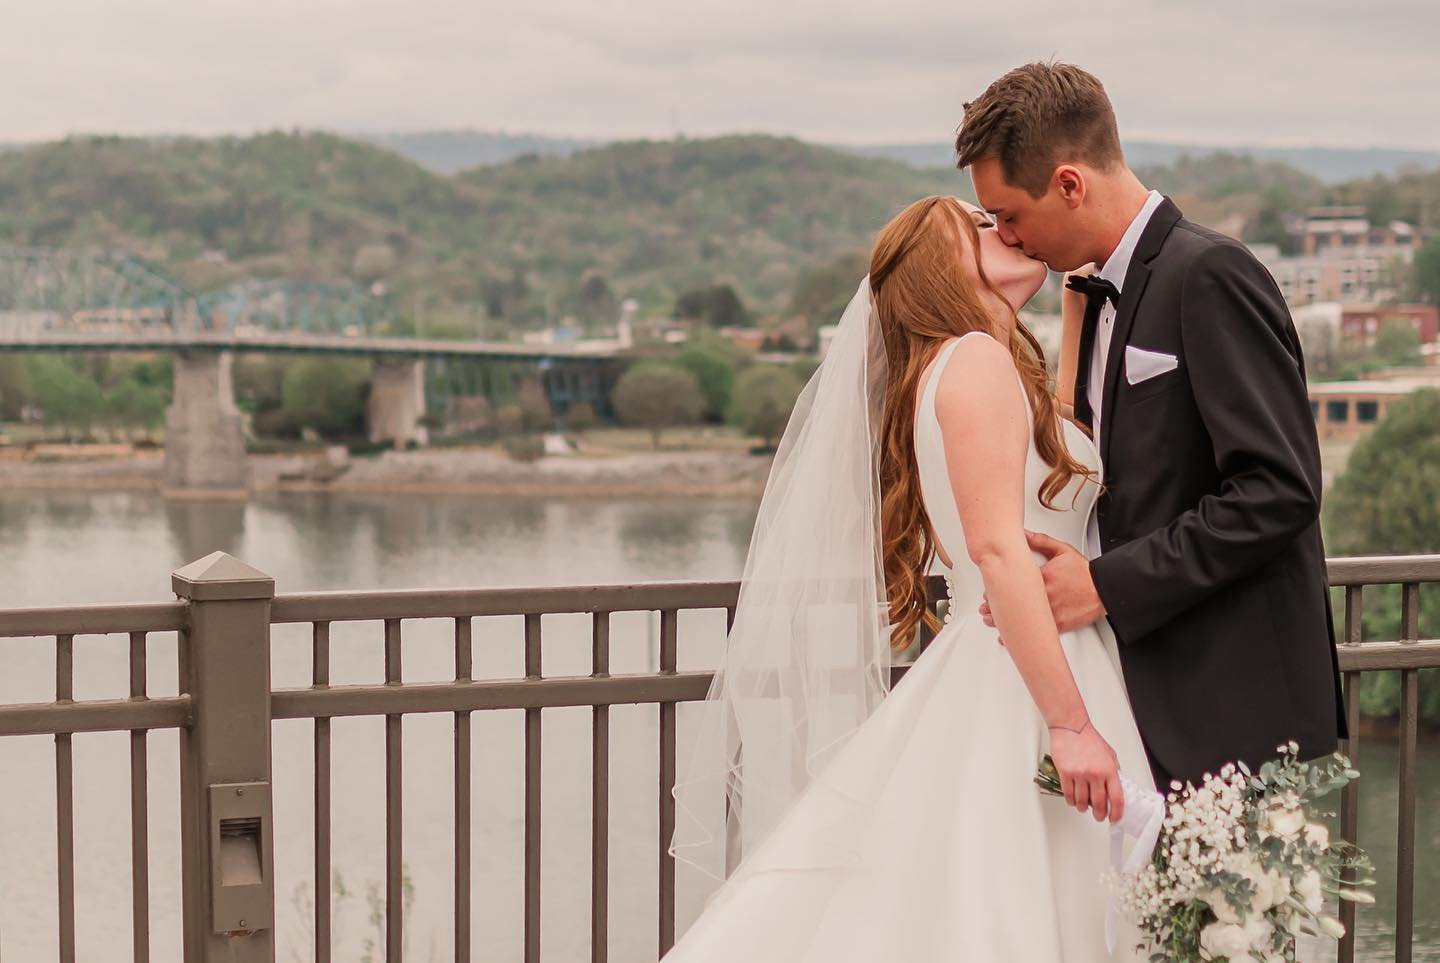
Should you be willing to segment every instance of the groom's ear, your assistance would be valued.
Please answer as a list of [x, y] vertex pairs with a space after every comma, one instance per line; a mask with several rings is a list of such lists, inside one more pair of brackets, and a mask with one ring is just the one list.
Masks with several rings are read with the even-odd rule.
[[1086, 185], [1084, 176], [1080, 169], [1072, 165], [1062, 165], [1057, 167], [1052, 177], [1052, 182], [1062, 201], [1071, 209], [1078, 208], [1083, 201], [1086, 193]]

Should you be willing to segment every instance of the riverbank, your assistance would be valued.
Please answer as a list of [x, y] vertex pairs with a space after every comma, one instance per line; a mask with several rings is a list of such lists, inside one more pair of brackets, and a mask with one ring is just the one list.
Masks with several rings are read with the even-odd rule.
[[[579, 496], [693, 495], [760, 496], [772, 458], [735, 450], [626, 452], [621, 454], [545, 456], [534, 461], [517, 461], [497, 449], [478, 447], [385, 452], [375, 456], [347, 457], [322, 451], [280, 455], [252, 455], [248, 457], [251, 491], [329, 491], [340, 492]], [[0, 459], [0, 489], [162, 490], [163, 484], [163, 451], [93, 453], [76, 451], [73, 457]]]

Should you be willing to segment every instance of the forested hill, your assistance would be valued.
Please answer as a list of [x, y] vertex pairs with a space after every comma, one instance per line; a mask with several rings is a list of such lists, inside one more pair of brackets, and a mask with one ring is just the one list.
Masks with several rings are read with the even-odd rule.
[[[756, 314], [784, 315], [805, 273], [865, 253], [875, 232], [906, 202], [926, 194], [967, 192], [969, 178], [951, 169], [913, 167], [885, 158], [867, 158], [786, 138], [755, 136], [609, 144], [559, 156], [530, 155], [445, 176], [375, 145], [324, 133], [280, 132], [240, 138], [192, 139], [79, 138], [0, 152], [0, 239], [14, 245], [115, 247], [143, 257], [200, 292], [257, 276], [383, 284], [393, 311], [495, 328], [531, 326], [588, 311], [596, 324], [610, 319], [617, 300], [636, 296], [649, 313], [667, 313], [685, 291], [729, 283]], [[1278, 212], [1321, 202], [1364, 203], [1377, 219], [1401, 218], [1440, 228], [1440, 172], [1328, 185], [1281, 163], [1224, 155], [1146, 169], [1146, 179], [1179, 198], [1188, 214], [1211, 223], [1238, 213], [1251, 240], [1278, 229]]]
[[613, 145], [563, 158], [531, 158], [461, 174], [461, 182], [479, 192], [484, 231], [476, 234], [489, 261], [528, 264], [539, 276], [563, 279], [596, 270], [613, 286], [648, 303], [661, 303], [677, 292], [716, 283], [731, 283], [753, 306], [774, 311], [784, 305], [802, 271], [867, 248], [877, 230], [907, 202], [927, 194], [968, 191], [968, 179], [955, 171], [915, 169], [889, 160], [860, 158], [793, 140], [764, 137], [732, 137], [700, 141], [640, 142]]
[[859, 158], [792, 140], [761, 137], [610, 145], [562, 158], [527, 157], [446, 178], [379, 147], [322, 133], [275, 133], [245, 138], [175, 139], [79, 138], [0, 153], [0, 234], [11, 243], [46, 246], [107, 246], [143, 256], [199, 290], [251, 276], [388, 281], [390, 289], [434, 304], [483, 306], [525, 324], [564, 309], [589, 274], [602, 276], [617, 296], [636, 296], [653, 309], [666, 311], [689, 286], [732, 282], [751, 306], [778, 311], [800, 273], [841, 253], [864, 249], [877, 228], [904, 203], [927, 193], [965, 189], [967, 181], [955, 171], [916, 170], [893, 161]]

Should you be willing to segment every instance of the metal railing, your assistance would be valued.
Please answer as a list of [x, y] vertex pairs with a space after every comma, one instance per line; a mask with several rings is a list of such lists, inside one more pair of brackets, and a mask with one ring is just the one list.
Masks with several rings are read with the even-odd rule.
[[[150, 910], [146, 734], [159, 729], [180, 729], [182, 936], [185, 963], [274, 961], [273, 815], [269, 797], [271, 724], [280, 719], [312, 719], [314, 752], [314, 956], [317, 963], [332, 961], [331, 719], [375, 715], [385, 718], [385, 812], [384, 953], [389, 963], [402, 960], [404, 913], [402, 727], [408, 713], [453, 713], [454, 829], [454, 959], [465, 963], [471, 959], [471, 713], [514, 708], [524, 712], [523, 951], [526, 963], [540, 960], [542, 711], [557, 707], [591, 708], [590, 958], [596, 963], [607, 960], [611, 706], [649, 703], [659, 706], [657, 811], [659, 915], [655, 954], [662, 955], [675, 939], [675, 865], [665, 848], [674, 827], [678, 703], [704, 699], [712, 674], [677, 670], [680, 611], [724, 609], [728, 628], [739, 591], [735, 581], [560, 588], [342, 592], [275, 596], [273, 580], [220, 552], [173, 573], [178, 602], [0, 611], [0, 637], [53, 637], [57, 648], [54, 702], [0, 706], [0, 736], [50, 734], [55, 738], [60, 963], [75, 961], [75, 870], [72, 735], [78, 732], [130, 732], [133, 961], [148, 963]], [[1440, 582], [1440, 556], [1331, 560], [1329, 577], [1345, 597], [1339, 654], [1352, 737], [1347, 751], [1361, 765], [1359, 679], [1364, 671], [1401, 671], [1396, 961], [1409, 963], [1414, 925], [1416, 770], [1420, 668], [1440, 667], [1440, 640], [1419, 639], [1419, 585]], [[130, 639], [130, 683], [128, 699], [76, 701], [73, 697], [73, 646], [76, 635], [116, 633]], [[330, 626], [359, 621], [383, 624], [383, 683], [370, 685], [331, 684]], [[453, 620], [454, 678], [450, 682], [402, 683], [403, 623], [417, 619]], [[524, 675], [508, 679], [473, 679], [472, 619], [512, 615], [523, 618]], [[585, 676], [546, 676], [541, 661], [541, 616], [577, 612], [590, 617], [591, 668]], [[659, 612], [658, 672], [611, 674], [611, 616], [623, 612]], [[299, 688], [273, 688], [270, 677], [271, 626], [297, 623], [311, 626], [311, 683]], [[1368, 585], [1402, 585], [1401, 638], [1362, 643], [1363, 589]], [[154, 699], [146, 694], [146, 638], [178, 631], [178, 695]], [[1353, 784], [1342, 796], [1341, 834], [1354, 840], [1358, 826], [1358, 797]], [[1354, 959], [1354, 904], [1344, 904], [1340, 963]]]

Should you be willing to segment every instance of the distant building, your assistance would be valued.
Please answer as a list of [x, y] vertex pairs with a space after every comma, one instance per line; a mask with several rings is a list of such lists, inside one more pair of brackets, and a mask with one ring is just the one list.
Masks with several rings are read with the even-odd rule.
[[729, 326], [718, 329], [718, 333], [736, 346], [749, 351], [759, 351], [763, 348], [767, 335], [764, 330], [757, 328], [736, 327]]
[[1395, 220], [1385, 225], [1372, 225], [1363, 207], [1316, 207], [1289, 219], [1287, 227], [1298, 255], [1284, 256], [1276, 244], [1254, 244], [1250, 249], [1271, 272], [1288, 303], [1295, 305], [1329, 301], [1346, 302], [1373, 302], [1394, 294], [1391, 288], [1393, 267], [1411, 263], [1421, 238], [1413, 225]]
[[1309, 386], [1308, 393], [1320, 440], [1353, 441], [1368, 433], [1384, 418], [1390, 405], [1427, 385], [1418, 381], [1400, 381], [1373, 380], [1365, 381], [1315, 383]]
[[1440, 307], [1420, 304], [1353, 304], [1343, 306], [1340, 328], [1341, 338], [1346, 341], [1373, 344], [1377, 335], [1385, 322], [1393, 319], [1407, 321], [1412, 324], [1419, 336], [1422, 344], [1430, 344], [1440, 340]]
[[1347, 251], [1365, 250], [1398, 252], [1404, 250], [1412, 254], [1419, 242], [1418, 234], [1414, 227], [1404, 222], [1393, 221], [1386, 225], [1375, 225], [1370, 222], [1365, 206], [1327, 206], [1311, 208], [1290, 224], [1289, 233], [1298, 239], [1297, 250], [1301, 256], [1310, 257]]

